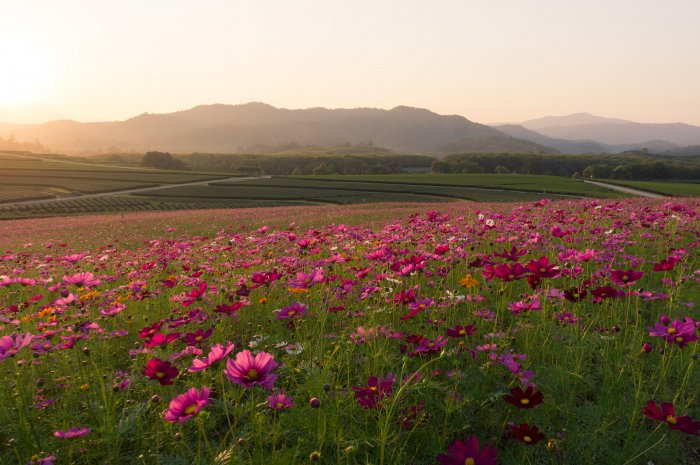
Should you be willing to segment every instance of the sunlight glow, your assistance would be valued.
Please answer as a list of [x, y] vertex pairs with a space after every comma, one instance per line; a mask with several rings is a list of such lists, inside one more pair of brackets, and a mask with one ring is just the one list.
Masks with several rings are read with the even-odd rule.
[[48, 61], [43, 53], [33, 44], [28, 42], [8, 39], [0, 36], [0, 56], [4, 62], [0, 72], [0, 106], [37, 103], [44, 97], [48, 90], [51, 79]]

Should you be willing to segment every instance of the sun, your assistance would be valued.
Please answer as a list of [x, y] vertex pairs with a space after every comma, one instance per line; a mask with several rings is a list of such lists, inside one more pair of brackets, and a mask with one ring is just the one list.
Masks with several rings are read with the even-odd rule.
[[0, 106], [7, 106], [37, 103], [45, 96], [51, 80], [49, 63], [44, 53], [32, 43], [16, 40], [0, 40], [0, 57], [2, 57], [3, 64], [0, 70]]

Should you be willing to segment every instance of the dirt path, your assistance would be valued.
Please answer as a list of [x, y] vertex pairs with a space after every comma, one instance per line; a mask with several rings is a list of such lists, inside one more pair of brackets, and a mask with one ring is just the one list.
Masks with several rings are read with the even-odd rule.
[[605, 188], [638, 196], [653, 198], [669, 198], [663, 195], [641, 190], [636, 189], [629, 187], [611, 184], [595, 181], [584, 180], [584, 182], [599, 186]]

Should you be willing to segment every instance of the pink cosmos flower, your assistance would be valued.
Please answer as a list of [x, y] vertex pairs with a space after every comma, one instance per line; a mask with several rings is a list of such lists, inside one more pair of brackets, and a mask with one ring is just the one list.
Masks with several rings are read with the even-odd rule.
[[270, 373], [278, 366], [271, 354], [264, 352], [260, 352], [254, 357], [249, 350], [245, 350], [236, 354], [235, 360], [228, 359], [226, 368], [224, 372], [229, 379], [236, 384], [249, 388], [258, 385], [268, 390], [271, 390], [278, 375]]
[[663, 325], [662, 323], [657, 322], [654, 327], [649, 327], [649, 335], [652, 336], [660, 337], [665, 340], [668, 344], [677, 344], [681, 348], [685, 347], [688, 343], [698, 340], [698, 336], [695, 333], [695, 322], [691, 317], [686, 317], [684, 321], [674, 320], [668, 327]]
[[306, 305], [296, 302], [288, 306], [284, 307], [276, 313], [278, 320], [285, 320], [300, 317], [304, 315], [308, 309]]
[[199, 411], [209, 403], [210, 390], [206, 387], [202, 387], [201, 392], [194, 387], [184, 393], [178, 396], [171, 401], [165, 415], [165, 420], [169, 422], [176, 422], [184, 423], [191, 418], [198, 414]]
[[32, 337], [31, 333], [26, 333], [23, 335], [4, 336], [0, 338], [0, 361], [4, 360], [15, 355], [20, 349], [30, 344]]
[[206, 358], [203, 360], [196, 358], [192, 361], [192, 366], [187, 370], [190, 372], [197, 372], [202, 371], [210, 367], [220, 361], [231, 353], [234, 347], [234, 343], [228, 342], [225, 347], [221, 344], [216, 344], [212, 346], [210, 351]]
[[275, 410], [289, 409], [293, 407], [293, 398], [287, 395], [282, 391], [275, 394], [267, 397], [268, 403], [269, 408]]
[[81, 273], [77, 273], [71, 276], [64, 275], [62, 278], [62, 282], [66, 284], [79, 286], [80, 287], [91, 287], [99, 285], [102, 282], [94, 277], [93, 273], [87, 272], [83, 272]]
[[644, 276], [644, 272], [638, 272], [631, 269], [627, 270], [613, 270], [610, 275], [611, 279], [614, 283], [622, 286], [626, 285], [630, 285], [640, 279]]
[[85, 436], [91, 432], [90, 428], [81, 428], [73, 427], [66, 431], [61, 431], [59, 430], [54, 432], [54, 436], [58, 438], [66, 439], [71, 438], [75, 438]]
[[173, 379], [177, 377], [179, 373], [179, 370], [169, 362], [156, 358], [154, 359], [148, 360], [147, 364], [143, 371], [143, 374], [152, 380], [157, 380], [162, 385], [173, 385]]
[[487, 445], [482, 449], [479, 448], [479, 443], [477, 437], [473, 435], [463, 441], [455, 440], [448, 447], [449, 455], [443, 454], [438, 454], [436, 458], [440, 465], [497, 465], [497, 450], [491, 446]]
[[205, 282], [200, 282], [197, 287], [193, 287], [190, 291], [182, 296], [181, 304], [185, 307], [189, 306], [204, 295], [206, 291], [208, 286]]

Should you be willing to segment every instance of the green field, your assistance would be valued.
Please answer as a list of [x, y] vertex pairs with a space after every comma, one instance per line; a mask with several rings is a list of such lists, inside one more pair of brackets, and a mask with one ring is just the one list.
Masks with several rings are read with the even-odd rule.
[[[374, 175], [283, 176], [245, 180], [232, 180], [229, 174], [206, 173], [118, 167], [56, 159], [44, 159], [40, 156], [0, 154], [0, 218], [39, 217], [96, 212], [142, 211], [329, 204], [334, 205], [365, 204], [380, 202], [401, 202], [424, 203], [461, 201], [492, 202], [535, 201], [543, 198], [558, 199], [577, 197], [606, 198], [623, 198], [629, 195], [570, 178], [555, 176], [515, 174], [410, 174]], [[700, 184], [679, 183], [612, 181], [619, 184], [668, 195], [700, 195]], [[158, 186], [162, 189], [129, 194], [120, 191]], [[115, 192], [101, 197], [80, 197], [85, 194]], [[27, 204], [12, 204], [12, 202], [33, 201]], [[186, 185], [194, 182], [206, 182], [198, 185]]]
[[636, 181], [605, 180], [604, 182], [634, 188], [664, 195], [679, 196], [700, 196], [700, 182], [668, 182]]
[[582, 181], [570, 178], [555, 176], [514, 174], [401, 174], [399, 175], [367, 175], [298, 177], [298, 179], [357, 181], [369, 183], [394, 184], [410, 184], [444, 186], [456, 186], [489, 189], [497, 189], [543, 193], [549, 193], [595, 197], [614, 197], [618, 195], [607, 189], [585, 183]]

